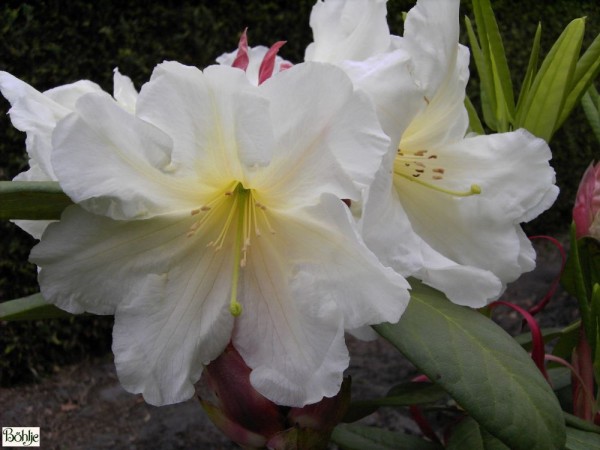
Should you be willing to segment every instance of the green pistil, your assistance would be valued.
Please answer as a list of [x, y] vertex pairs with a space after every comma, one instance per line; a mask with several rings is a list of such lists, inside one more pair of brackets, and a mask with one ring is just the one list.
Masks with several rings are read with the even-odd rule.
[[234, 252], [234, 261], [232, 281], [232, 285], [229, 310], [231, 314], [235, 317], [239, 316], [243, 310], [242, 304], [238, 302], [237, 297], [239, 275], [242, 258], [242, 249], [244, 241], [245, 210], [246, 210], [248, 203], [248, 198], [250, 194], [250, 190], [244, 188], [240, 182], [236, 187], [234, 194], [238, 196], [238, 202], [239, 206], [238, 215], [238, 219]]

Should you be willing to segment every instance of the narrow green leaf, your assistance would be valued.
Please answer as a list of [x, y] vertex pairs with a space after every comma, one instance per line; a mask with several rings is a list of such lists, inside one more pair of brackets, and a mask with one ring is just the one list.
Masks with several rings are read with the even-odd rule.
[[491, 72], [480, 45], [469, 18], [465, 16], [465, 23], [469, 39], [471, 51], [480, 81], [480, 93], [483, 118], [487, 126], [492, 130], [496, 131], [497, 125], [494, 112], [496, 107], [495, 104], [495, 97]]
[[566, 450], [595, 450], [600, 449], [600, 436], [599, 434], [587, 431], [583, 431], [575, 428], [567, 427], [567, 433]]
[[577, 63], [573, 77], [571, 89], [565, 101], [565, 103], [556, 127], [557, 130], [564, 122], [581, 99], [584, 94], [589, 88], [600, 72], [600, 33], [584, 53]]
[[534, 80], [527, 100], [522, 106], [516, 119], [516, 126], [525, 128], [535, 135], [544, 139], [549, 142], [554, 132], [571, 86], [572, 80], [580, 50], [585, 26], [585, 20], [580, 18], [574, 20], [568, 25], [555, 43], [546, 57]]
[[439, 385], [428, 383], [406, 382], [395, 386], [391, 388], [386, 397], [375, 399], [355, 401], [351, 403], [343, 421], [347, 423], [353, 422], [363, 418], [371, 414], [381, 407], [398, 407], [422, 404], [433, 403], [447, 397], [447, 393]]
[[58, 220], [63, 210], [72, 203], [71, 199], [64, 194], [57, 182], [0, 181], [0, 219], [50, 220]]
[[469, 417], [467, 417], [460, 422], [453, 432], [446, 447], [447, 450], [462, 450], [466, 449], [473, 450], [510, 450], [502, 442], [495, 438], [484, 430], [480, 428], [476, 421]]
[[332, 441], [344, 450], [439, 450], [444, 449], [439, 445], [425, 440], [418, 437], [368, 426], [357, 425], [340, 424], [334, 430], [331, 437]]
[[67, 317], [71, 316], [71, 314], [48, 303], [43, 299], [42, 295], [38, 293], [27, 297], [0, 303], [0, 321], [34, 320]]
[[452, 304], [439, 292], [413, 280], [409, 306], [398, 324], [383, 324], [375, 326], [376, 331], [398, 348], [416, 367], [446, 390], [485, 430], [513, 449], [545, 449], [562, 448], [565, 441], [565, 431], [561, 408], [550, 387], [535, 366], [527, 353], [502, 329], [477, 311]]
[[[508, 131], [508, 124], [514, 115], [515, 108], [512, 82], [502, 40], [494, 14], [489, 0], [474, 0], [474, 3], [478, 3], [482, 18], [485, 24], [485, 31], [489, 48], [488, 61], [491, 63], [492, 75], [494, 81], [496, 96], [496, 115], [500, 123], [505, 124], [506, 128], [498, 131]], [[477, 23], [478, 28], [479, 30], [479, 23]]]
[[563, 412], [564, 417], [566, 425], [571, 428], [574, 428], [579, 430], [586, 431], [600, 435], [600, 426], [595, 425], [580, 418], [574, 415], [569, 413]]
[[529, 95], [531, 86], [534, 78], [537, 73], [542, 27], [541, 23], [538, 23], [532, 46], [532, 48], [525, 76], [522, 83], [517, 105], [515, 109], [515, 116], [519, 116], [519, 112]]
[[597, 102], [594, 101], [594, 97], [598, 97], [598, 93], [594, 85], [591, 85], [590, 87], [583, 96], [581, 100], [582, 106], [588, 121], [597, 140], [600, 144], [600, 108]]
[[581, 321], [577, 321], [564, 329], [559, 339], [555, 345], [553, 349], [552, 354], [561, 358], [565, 359], [569, 359], [571, 355], [573, 350], [577, 344], [579, 340]]
[[470, 100], [466, 95], [465, 97], [465, 106], [467, 110], [469, 119], [469, 127], [470, 131], [481, 135], [485, 134], [485, 131], [474, 106]]

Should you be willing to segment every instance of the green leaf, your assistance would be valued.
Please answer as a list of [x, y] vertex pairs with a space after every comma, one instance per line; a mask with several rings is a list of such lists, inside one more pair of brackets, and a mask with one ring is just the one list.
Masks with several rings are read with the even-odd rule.
[[468, 97], [465, 96], [465, 100], [464, 103], [468, 113], [469, 121], [469, 127], [470, 131], [481, 135], [485, 134], [485, 131], [480, 120], [477, 112], [474, 106]]
[[572, 87], [565, 101], [565, 103], [556, 127], [557, 130], [564, 122], [581, 99], [584, 94], [589, 88], [600, 72], [600, 33], [584, 53], [577, 63], [573, 77], [572, 83]]
[[567, 427], [567, 433], [566, 450], [591, 450], [600, 449], [600, 435], [596, 433], [587, 431], [583, 431], [575, 428]]
[[594, 101], [600, 96], [594, 85], [591, 85], [587, 92], [583, 96], [581, 100], [582, 106], [588, 121], [597, 140], [600, 144], [600, 103], [598, 100]]
[[569, 359], [571, 355], [573, 350], [576, 346], [579, 340], [581, 321], [578, 321], [564, 328], [559, 339], [552, 350], [552, 354], [558, 357], [565, 359]]
[[397, 407], [433, 403], [447, 397], [447, 393], [439, 386], [435, 384], [422, 382], [406, 382], [395, 386], [389, 391], [386, 397], [369, 400], [360, 400], [351, 403], [349, 408], [343, 419], [344, 422], [353, 422], [369, 415], [376, 411], [380, 407]]
[[440, 450], [444, 448], [439, 445], [425, 440], [418, 437], [367, 426], [357, 425], [340, 424], [334, 430], [331, 437], [332, 441], [344, 450]]
[[71, 199], [63, 192], [57, 182], [0, 181], [0, 219], [46, 220], [58, 220], [63, 210], [72, 203]]
[[475, 14], [477, 29], [487, 67], [491, 78], [494, 90], [494, 96], [495, 114], [498, 124], [498, 131], [508, 131], [515, 110], [513, 89], [512, 82], [505, 54], [504, 48], [495, 17], [489, 0], [473, 0], [473, 10]]
[[471, 51], [480, 80], [480, 89], [481, 103], [483, 118], [486, 124], [491, 130], [496, 131], [497, 127], [496, 117], [494, 112], [496, 108], [494, 88], [491, 72], [491, 68], [489, 68], [485, 57], [469, 18], [465, 16], [465, 23], [469, 39], [470, 47]]
[[586, 431], [600, 435], [600, 426], [595, 425], [580, 418], [574, 415], [569, 413], [563, 412], [564, 417], [566, 425], [571, 428], [574, 428], [579, 430]]
[[442, 387], [488, 432], [513, 449], [543, 449], [562, 448], [565, 441], [564, 423], [560, 406], [549, 385], [537, 369], [528, 354], [502, 329], [477, 311], [451, 303], [439, 292], [413, 280], [410, 303], [399, 323], [376, 325], [375, 330], [400, 350], [417, 368]]
[[535, 135], [549, 142], [555, 130], [567, 96], [570, 91], [573, 77], [581, 46], [585, 27], [585, 20], [581, 18], [572, 21], [565, 29], [553, 46], [543, 62], [539, 70], [516, 118], [516, 126], [525, 128]]
[[71, 314], [48, 303], [44, 299], [40, 293], [26, 297], [1, 303], [0, 304], [0, 320], [5, 321], [32, 320], [58, 318], [71, 316]]
[[461, 421], [459, 425], [454, 429], [446, 447], [447, 450], [461, 450], [465, 449], [474, 450], [510, 450], [502, 442], [495, 438], [484, 430], [480, 428], [476, 421], [469, 417]]
[[518, 116], [523, 104], [525, 98], [527, 98], [534, 78], [537, 72], [538, 60], [539, 56], [542, 26], [539, 22], [535, 35], [525, 76], [522, 83], [515, 114]]

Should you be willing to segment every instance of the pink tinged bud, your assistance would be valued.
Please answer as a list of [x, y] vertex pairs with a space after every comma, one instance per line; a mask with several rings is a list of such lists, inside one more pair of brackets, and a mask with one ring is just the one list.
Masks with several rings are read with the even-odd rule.
[[326, 449], [332, 430], [342, 419], [350, 403], [350, 379], [345, 379], [338, 394], [331, 398], [324, 398], [320, 402], [300, 408], [293, 408], [276, 405], [257, 392], [251, 385], [249, 379], [251, 371], [233, 346], [229, 345], [222, 354], [205, 368], [202, 379], [208, 389], [215, 397], [215, 404], [203, 398], [199, 398], [202, 406], [213, 423], [226, 435], [236, 443], [246, 448], [293, 449]]
[[239, 68], [245, 71], [249, 64], [248, 46], [247, 35], [247, 27], [243, 32], [240, 38], [238, 46], [238, 50], [235, 58], [233, 64], [232, 62], [232, 67]]
[[272, 45], [265, 55], [259, 69], [259, 77], [258, 84], [260, 85], [265, 81], [272, 76], [274, 69], [277, 55], [279, 50], [287, 41], [279, 41]]
[[[218, 399], [218, 406], [224, 415], [244, 429], [265, 436], [270, 436], [286, 428], [285, 419], [278, 406], [257, 392], [250, 384], [249, 376], [251, 371], [234, 347], [229, 345], [221, 355], [206, 367], [203, 376], [207, 383]], [[235, 441], [239, 443], [233, 436], [229, 435]]]
[[600, 219], [597, 219], [600, 208], [600, 164], [594, 165], [593, 161], [585, 172], [579, 186], [573, 210], [573, 219], [575, 223], [576, 231], [576, 236], [578, 239], [586, 236], [590, 236], [600, 240]]
[[226, 416], [220, 409], [208, 402], [200, 399], [201, 404], [204, 410], [210, 419], [222, 432], [232, 440], [241, 446], [252, 448], [262, 448], [267, 444], [267, 439], [263, 436], [248, 430]]

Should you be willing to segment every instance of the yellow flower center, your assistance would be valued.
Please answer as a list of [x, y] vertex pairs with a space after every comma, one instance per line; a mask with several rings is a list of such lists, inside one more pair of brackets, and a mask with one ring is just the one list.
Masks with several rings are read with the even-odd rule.
[[446, 188], [442, 185], [446, 169], [437, 162], [439, 156], [426, 150], [420, 150], [412, 152], [399, 149], [394, 161], [394, 174], [403, 178], [439, 192], [458, 197], [463, 197], [480, 194], [481, 190], [480, 186], [476, 184], [471, 184], [468, 190], [455, 190]]
[[198, 220], [191, 226], [188, 232], [188, 238], [194, 235], [206, 224], [226, 215], [224, 222], [217, 237], [206, 245], [213, 248], [215, 252], [222, 249], [232, 226], [235, 226], [233, 252], [234, 250], [234, 261], [230, 302], [230, 313], [237, 317], [242, 313], [242, 307], [237, 298], [240, 269], [245, 267], [247, 262], [247, 254], [250, 248], [252, 235], [258, 237], [262, 235], [259, 225], [259, 219], [266, 227], [270, 233], [275, 233], [266, 214], [267, 208], [255, 199], [256, 193], [251, 189], [246, 189], [240, 181], [234, 181], [205, 205], [191, 211], [192, 216], [199, 216]]

